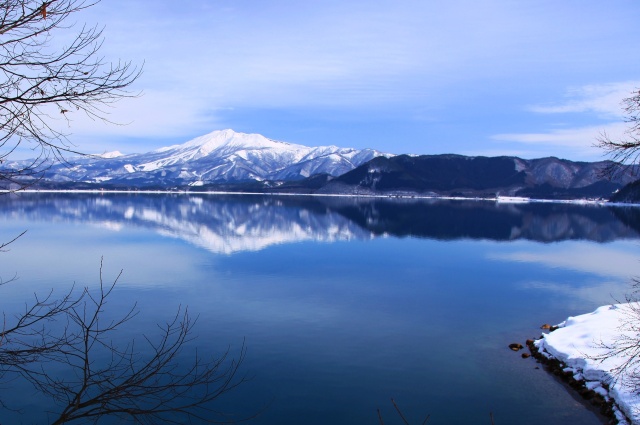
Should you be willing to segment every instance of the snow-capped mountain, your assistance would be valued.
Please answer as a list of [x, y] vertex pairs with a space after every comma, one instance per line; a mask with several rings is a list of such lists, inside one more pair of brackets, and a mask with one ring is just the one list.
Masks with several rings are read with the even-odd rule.
[[183, 144], [166, 147], [144, 154], [123, 155], [117, 152], [70, 160], [71, 165], [54, 165], [47, 171], [45, 179], [56, 182], [118, 183], [132, 185], [188, 185], [197, 186], [209, 183], [298, 180], [317, 174], [341, 175], [378, 156], [392, 156], [370, 149], [359, 150], [334, 146], [311, 147], [272, 140], [258, 134], [237, 133], [231, 130], [221, 130], [198, 137]]

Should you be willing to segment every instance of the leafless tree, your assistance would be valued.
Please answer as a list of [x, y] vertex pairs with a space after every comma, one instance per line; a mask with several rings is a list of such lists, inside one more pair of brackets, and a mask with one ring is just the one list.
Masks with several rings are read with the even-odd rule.
[[602, 148], [616, 164], [608, 168], [607, 172], [610, 176], [623, 169], [625, 165], [629, 165], [640, 164], [640, 89], [628, 97], [623, 100], [623, 108], [626, 115], [625, 120], [629, 125], [625, 132], [625, 137], [618, 139], [612, 139], [606, 133], [602, 133], [596, 140], [596, 146]]
[[[623, 360], [611, 371], [613, 382], [632, 388], [635, 394], [640, 396], [640, 279], [633, 280], [632, 290], [626, 295], [619, 308], [623, 309], [623, 318], [619, 328], [619, 334], [611, 343], [598, 342], [597, 346], [603, 350], [602, 354], [590, 357], [592, 360], [603, 361], [615, 357]], [[617, 139], [612, 139], [605, 133], [601, 134], [597, 141], [596, 145], [608, 153], [615, 164], [607, 169], [606, 173], [611, 176], [622, 171], [629, 166], [636, 166], [636, 174], [640, 165], [640, 90], [636, 90], [628, 97], [623, 100], [623, 108], [626, 115], [625, 121], [628, 125], [624, 137]], [[632, 184], [637, 186], [638, 181]]]
[[[50, 424], [95, 422], [106, 416], [142, 423], [179, 423], [195, 421], [203, 423], [228, 423], [232, 420], [215, 409], [219, 397], [243, 382], [237, 371], [245, 356], [244, 345], [235, 359], [230, 358], [228, 349], [218, 358], [196, 352], [185, 364], [184, 357], [192, 342], [195, 321], [186, 308], [179, 309], [169, 321], [158, 328], [159, 335], [118, 345], [118, 331], [129, 325], [137, 313], [135, 306], [118, 318], [110, 319], [106, 307], [118, 279], [108, 286], [102, 282], [102, 264], [98, 289], [73, 289], [58, 297], [52, 291], [42, 298], [37, 296], [20, 311], [10, 316], [3, 312], [0, 327], [0, 379], [23, 378], [40, 393], [53, 401], [58, 408], [48, 414]], [[109, 63], [100, 55], [103, 29], [93, 26], [75, 27], [70, 17], [96, 4], [96, 0], [0, 0], [0, 181], [25, 186], [25, 177], [35, 177], [53, 161], [64, 161], [67, 153], [79, 153], [60, 124], [71, 125], [73, 114], [81, 113], [94, 120], [110, 122], [107, 109], [119, 99], [138, 95], [127, 90], [140, 74], [140, 69], [128, 62]], [[20, 146], [33, 148], [35, 159], [25, 165], [10, 167], [8, 161]], [[0, 398], [0, 408], [13, 409], [5, 404]], [[10, 241], [0, 244], [0, 252], [8, 245]], [[3, 286], [13, 279], [0, 281]]]
[[623, 301], [615, 300], [620, 305], [616, 308], [621, 309], [621, 320], [618, 328], [619, 332], [613, 341], [609, 342], [598, 341], [595, 345], [603, 351], [599, 355], [590, 356], [592, 360], [602, 362], [614, 357], [620, 359], [619, 364], [611, 371], [612, 381], [632, 389], [635, 394], [640, 396], [640, 279], [635, 278], [632, 282], [632, 290], [626, 295]]
[[36, 298], [34, 303], [10, 318], [5, 317], [3, 329], [0, 333], [0, 376], [7, 378], [11, 375], [26, 379], [37, 391], [55, 402], [58, 410], [49, 414], [51, 425], [94, 422], [105, 416], [116, 417], [122, 420], [143, 424], [196, 422], [201, 423], [230, 423], [237, 419], [217, 411], [215, 401], [245, 380], [237, 371], [245, 356], [244, 346], [236, 359], [228, 358], [229, 350], [218, 357], [208, 358], [195, 351], [189, 362], [184, 364], [184, 352], [190, 344], [195, 321], [186, 309], [180, 310], [164, 325], [159, 326], [159, 335], [155, 340], [146, 336], [140, 346], [134, 341], [121, 345], [116, 343], [118, 330], [132, 320], [137, 313], [135, 305], [121, 316], [111, 319], [105, 316], [107, 302], [115, 287], [120, 275], [109, 285], [103, 283], [101, 265], [99, 286], [95, 292], [86, 287], [78, 294], [73, 288], [61, 298], [55, 299], [50, 292], [44, 299]]
[[[0, 173], [0, 179], [11, 181], [19, 177], [34, 176], [51, 160], [64, 160], [64, 153], [78, 153], [65, 132], [61, 131], [60, 121], [70, 123], [73, 113], [82, 113], [95, 120], [108, 121], [107, 107], [125, 97], [136, 96], [126, 89], [140, 76], [140, 69], [128, 62], [108, 63], [99, 53], [103, 41], [101, 28], [84, 26], [76, 29], [70, 21], [71, 16], [94, 5], [99, 0], [0, 0], [0, 163], [6, 162], [19, 146], [26, 145], [33, 149], [35, 159], [31, 163], [12, 169], [4, 167]], [[62, 36], [71, 38], [62, 41]]]

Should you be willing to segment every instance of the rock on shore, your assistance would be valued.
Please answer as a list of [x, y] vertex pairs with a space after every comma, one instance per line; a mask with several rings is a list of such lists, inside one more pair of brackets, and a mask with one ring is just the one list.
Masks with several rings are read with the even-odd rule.
[[[635, 303], [602, 306], [591, 313], [569, 318], [558, 325], [558, 329], [545, 335], [534, 343], [541, 355], [558, 360], [564, 365], [564, 372], [571, 373], [576, 381], [584, 381], [585, 387], [603, 396], [605, 400], [612, 400], [617, 408], [615, 414], [621, 424], [640, 424], [640, 388], [635, 388], [628, 378], [635, 369], [640, 375], [640, 365], [632, 366], [622, 375], [616, 371], [630, 359], [631, 351], [614, 352], [613, 348], [620, 348], [632, 341], [636, 341], [636, 345], [640, 345], [640, 304]], [[636, 352], [640, 354], [640, 349]]]

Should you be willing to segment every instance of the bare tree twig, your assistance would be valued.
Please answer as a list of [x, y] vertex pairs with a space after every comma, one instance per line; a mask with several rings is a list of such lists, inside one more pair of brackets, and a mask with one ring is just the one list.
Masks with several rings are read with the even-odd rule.
[[604, 131], [597, 137], [595, 146], [604, 150], [614, 162], [614, 163], [605, 170], [605, 174], [612, 177], [619, 173], [623, 172], [632, 165], [640, 163], [640, 89], [633, 92], [631, 96], [623, 100], [623, 109], [626, 115], [625, 122], [629, 124], [624, 136], [619, 139], [613, 139]]
[[[206, 356], [194, 351], [189, 361], [185, 362], [185, 352], [193, 340], [192, 332], [197, 320], [191, 317], [187, 309], [179, 308], [171, 319], [158, 327], [159, 335], [154, 338], [145, 335], [141, 346], [134, 340], [118, 345], [117, 331], [128, 324], [138, 314], [135, 306], [116, 317], [108, 320], [105, 316], [108, 302], [122, 273], [110, 284], [103, 283], [101, 262], [99, 288], [93, 291], [86, 287], [78, 294], [73, 288], [59, 300], [55, 300], [51, 292], [43, 299], [36, 297], [34, 303], [15, 315], [12, 324], [5, 323], [0, 338], [0, 377], [9, 374], [26, 379], [37, 391], [53, 400], [58, 409], [51, 424], [55, 425], [87, 420], [93, 421], [109, 416], [142, 424], [173, 423], [196, 420], [202, 423], [228, 423], [237, 421], [216, 408], [216, 400], [245, 381], [245, 377], [239, 375], [239, 369], [246, 355], [244, 343], [235, 359], [230, 358], [230, 348], [218, 357]], [[57, 334], [50, 329], [58, 329]]]
[[14, 242], [25, 234], [26, 234], [27, 230], [25, 230], [15, 237], [7, 242], [0, 243], [0, 252], [3, 252], [7, 246]]
[[397, 412], [406, 425], [409, 425], [408, 421], [406, 419], [393, 398], [391, 398], [391, 401], [395, 408]]
[[[81, 154], [69, 140], [60, 123], [71, 124], [73, 114], [81, 113], [91, 119], [112, 123], [108, 116], [108, 110], [117, 100], [140, 95], [126, 90], [140, 76], [141, 70], [130, 62], [120, 61], [110, 64], [99, 54], [103, 41], [103, 29], [96, 27], [81, 26], [76, 29], [70, 21], [71, 17], [78, 12], [95, 5], [98, 1], [76, 0], [6, 0], [0, 3], [0, 164], [5, 164], [0, 171], [0, 180], [5, 186], [16, 185], [22, 187], [38, 180], [47, 168], [57, 161], [65, 161], [65, 153]], [[19, 146], [27, 146], [35, 151], [35, 159], [27, 163], [8, 163], [9, 159]], [[57, 34], [67, 33], [76, 30], [75, 35], [68, 43], [54, 43]]]

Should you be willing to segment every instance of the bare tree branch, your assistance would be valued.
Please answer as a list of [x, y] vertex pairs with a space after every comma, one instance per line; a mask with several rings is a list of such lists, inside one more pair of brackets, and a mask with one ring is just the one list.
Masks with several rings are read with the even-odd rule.
[[636, 164], [640, 164], [640, 89], [628, 97], [623, 100], [623, 109], [626, 115], [625, 122], [629, 124], [622, 139], [612, 139], [606, 132], [602, 132], [596, 140], [595, 146], [604, 150], [614, 162], [605, 172], [610, 176], [614, 176], [617, 173], [623, 172], [629, 166]]
[[137, 315], [136, 305], [116, 318], [106, 319], [105, 314], [108, 301], [116, 286], [121, 274], [110, 284], [103, 284], [101, 264], [99, 288], [93, 291], [86, 287], [78, 294], [73, 288], [62, 299], [54, 300], [51, 292], [43, 299], [36, 298], [33, 304], [14, 316], [10, 324], [6, 323], [0, 336], [0, 375], [13, 374], [27, 380], [40, 393], [52, 399], [58, 409], [50, 413], [53, 425], [96, 420], [108, 416], [140, 424], [173, 423], [196, 420], [200, 423], [234, 423], [238, 419], [227, 415], [217, 408], [216, 401], [224, 394], [241, 384], [246, 378], [239, 376], [239, 369], [247, 351], [243, 345], [236, 359], [231, 359], [229, 347], [220, 357], [204, 356], [196, 350], [185, 364], [185, 351], [193, 340], [192, 332], [196, 322], [186, 309], [179, 308], [170, 321], [158, 327], [159, 334], [154, 338], [145, 335], [140, 345], [134, 340], [124, 344], [118, 343], [118, 331]]
[[[218, 398], [244, 381], [237, 373], [246, 353], [243, 345], [236, 360], [231, 358], [229, 348], [219, 357], [194, 352], [189, 362], [184, 362], [196, 321], [185, 308], [180, 308], [169, 321], [158, 328], [159, 334], [121, 344], [117, 332], [128, 325], [137, 314], [136, 305], [115, 319], [107, 318], [107, 305], [121, 274], [110, 284], [103, 283], [101, 262], [98, 289], [71, 289], [59, 299], [51, 291], [43, 298], [34, 293], [34, 300], [18, 313], [11, 315], [3, 314], [0, 335], [0, 378], [25, 378], [37, 391], [53, 400], [57, 408], [49, 413], [53, 424], [90, 421], [94, 422], [107, 415], [138, 423], [179, 423], [194, 420], [204, 423], [228, 423], [232, 419], [216, 409]], [[73, 114], [81, 113], [92, 119], [110, 123], [107, 110], [120, 99], [137, 96], [127, 90], [140, 75], [141, 70], [130, 62], [108, 62], [99, 54], [103, 40], [101, 27], [74, 26], [69, 17], [97, 3], [91, 0], [1, 0], [0, 8], [0, 185], [9, 188], [13, 185], [20, 188], [37, 181], [54, 162], [65, 161], [66, 153], [80, 154], [69, 140], [59, 123], [71, 125]], [[35, 159], [26, 164], [8, 162], [20, 146], [35, 150]], [[61, 44], [58, 37], [71, 35], [71, 39]], [[1, 251], [14, 240], [0, 245]]]
[[0, 252], [4, 252], [6, 247], [17, 240], [18, 239], [25, 234], [26, 234], [27, 231], [25, 230], [18, 235], [12, 239], [6, 242], [0, 243]]
[[640, 395], [640, 300], [638, 296], [640, 288], [640, 280], [633, 278], [633, 290], [625, 296], [625, 300], [619, 308], [624, 316], [619, 327], [620, 332], [612, 342], [606, 343], [601, 341], [597, 343], [597, 347], [603, 350], [602, 354], [594, 356], [590, 356], [589, 358], [596, 361], [602, 362], [610, 358], [616, 358], [624, 360], [618, 366], [611, 370], [613, 378], [611, 383], [616, 382], [621, 385], [631, 388], [636, 395]]
[[74, 30], [74, 25], [68, 23], [72, 15], [97, 3], [93, 1], [79, 0], [5, 0], [0, 3], [0, 163], [6, 163], [18, 147], [26, 145], [35, 151], [34, 162], [26, 165], [6, 164], [0, 172], [0, 180], [10, 183], [24, 184], [24, 177], [29, 177], [27, 182], [36, 180], [53, 161], [64, 161], [64, 153], [79, 154], [59, 125], [60, 120], [70, 123], [73, 113], [82, 113], [92, 119], [109, 122], [107, 109], [118, 100], [139, 95], [126, 90], [140, 76], [141, 70], [129, 62], [108, 63], [99, 53], [103, 40], [101, 28], [83, 26], [77, 30], [71, 40], [64, 44], [55, 42], [55, 35]]
[[[393, 398], [391, 398], [391, 402], [393, 405], [396, 412], [401, 419], [402, 421], [405, 425], [409, 425], [409, 423], [402, 411], [397, 404]], [[380, 409], [377, 409], [377, 414], [380, 424], [380, 425], [384, 425], [384, 423], [382, 415]], [[422, 425], [426, 425], [429, 419], [430, 419], [430, 415], [428, 413], [422, 423]]]

